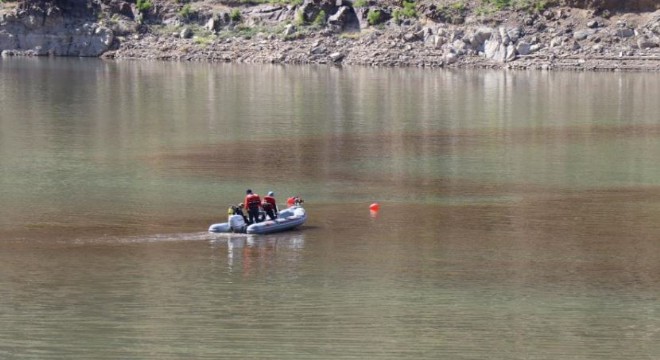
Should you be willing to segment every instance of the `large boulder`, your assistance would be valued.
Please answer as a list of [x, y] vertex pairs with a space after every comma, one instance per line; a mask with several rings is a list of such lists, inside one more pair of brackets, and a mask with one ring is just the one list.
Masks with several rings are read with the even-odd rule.
[[111, 0], [106, 4], [101, 4], [107, 6], [108, 11], [112, 13], [124, 16], [130, 19], [134, 19], [134, 14], [130, 3], [125, 1], [119, 0]]
[[218, 13], [213, 13], [205, 23], [205, 28], [210, 31], [218, 31], [225, 27], [229, 26], [232, 23], [231, 16], [228, 12], [222, 12]]
[[301, 11], [303, 19], [306, 23], [313, 23], [322, 11], [325, 13], [326, 17], [330, 15], [335, 14], [339, 8], [336, 1], [324, 0], [305, 0], [301, 7]]
[[287, 20], [292, 21], [295, 19], [296, 11], [295, 7], [292, 7], [280, 5], [259, 5], [249, 12], [249, 17], [251, 18], [258, 19], [260, 23], [278, 24], [282, 22], [286, 22]]
[[573, 37], [574, 39], [579, 41], [584, 40], [588, 38], [596, 33], [596, 29], [587, 28], [589, 29], [583, 29], [573, 32]]
[[488, 40], [485, 45], [485, 57], [498, 62], [503, 63], [515, 60], [516, 56], [516, 52], [515, 45], [511, 44], [507, 46], [500, 42], [491, 40]]
[[327, 22], [333, 29], [337, 31], [356, 30], [360, 30], [360, 24], [356, 14], [352, 7], [346, 6], [341, 6], [336, 13], [332, 15], [328, 18]]
[[628, 38], [634, 36], [635, 34], [634, 30], [626, 27], [621, 27], [623, 28], [620, 28], [615, 31], [615, 35], [622, 38]]
[[486, 58], [503, 63], [515, 60], [516, 56], [516, 50], [515, 46], [511, 41], [505, 29], [500, 27], [500, 31], [494, 32], [490, 39], [486, 40], [484, 46], [484, 53]]
[[522, 55], [523, 56], [528, 55], [532, 53], [532, 45], [525, 41], [520, 41], [516, 44], [515, 49], [518, 55]]
[[484, 52], [484, 45], [486, 40], [490, 39], [493, 33], [493, 29], [488, 27], [479, 27], [471, 34], [467, 35], [466, 41], [470, 46], [474, 50], [478, 52]]
[[655, 48], [660, 46], [660, 39], [657, 39], [659, 38], [654, 36], [654, 37], [643, 36], [638, 39], [637, 40], [637, 44], [640, 49], [646, 49]]
[[95, 57], [99, 56], [108, 50], [113, 41], [114, 37], [111, 30], [106, 28], [100, 27], [94, 33], [89, 35], [85, 34], [71, 37], [71, 43], [67, 53], [68, 56]]

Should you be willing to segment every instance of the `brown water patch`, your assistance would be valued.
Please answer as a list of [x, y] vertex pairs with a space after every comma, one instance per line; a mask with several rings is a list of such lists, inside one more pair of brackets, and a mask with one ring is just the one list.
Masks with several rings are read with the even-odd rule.
[[359, 171], [361, 164], [400, 159], [438, 158], [442, 156], [470, 154], [478, 149], [497, 145], [503, 151], [513, 147], [519, 148], [531, 145], [553, 145], [552, 149], [569, 144], [588, 144], [615, 139], [657, 138], [660, 134], [660, 125], [584, 126], [571, 127], [458, 130], [448, 130], [411, 133], [388, 133], [365, 135], [333, 135], [321, 137], [299, 137], [288, 140], [263, 138], [247, 141], [229, 142], [213, 146], [193, 147], [172, 153], [165, 153], [146, 159], [147, 165], [156, 168], [166, 167], [202, 177], [221, 178], [226, 180], [250, 182], [268, 177], [275, 180], [302, 179], [321, 182], [344, 181], [352, 183], [358, 188], [369, 188], [378, 191], [414, 191], [423, 194], [469, 194], [478, 195], [543, 193], [547, 191], [546, 186], [518, 181], [513, 183], [493, 182], [489, 179], [453, 179], [442, 173], [435, 176], [420, 175], [407, 173], [394, 176], [379, 176], [377, 168], [375, 176], [369, 176]]

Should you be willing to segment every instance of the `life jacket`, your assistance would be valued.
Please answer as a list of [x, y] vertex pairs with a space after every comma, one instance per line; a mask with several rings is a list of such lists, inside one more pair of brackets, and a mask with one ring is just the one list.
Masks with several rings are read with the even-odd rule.
[[270, 196], [265, 196], [263, 200], [262, 207], [265, 209], [263, 210], [272, 209], [276, 207], [276, 201], [274, 197]]
[[296, 197], [289, 197], [287, 200], [287, 206], [290, 207], [294, 206], [296, 201]]
[[246, 205], [248, 209], [254, 209], [259, 207], [261, 202], [261, 200], [258, 194], [248, 194], [246, 198]]

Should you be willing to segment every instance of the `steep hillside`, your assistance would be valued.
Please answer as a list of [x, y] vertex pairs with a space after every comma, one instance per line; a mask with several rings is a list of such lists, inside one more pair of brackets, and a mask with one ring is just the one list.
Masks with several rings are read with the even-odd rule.
[[4, 56], [19, 55], [93, 56], [174, 60], [279, 63], [353, 64], [359, 65], [453, 67], [463, 66], [525, 68], [624, 69], [660, 70], [660, 0], [420, 0], [416, 1], [334, 0], [201, 0], [33, 0], [14, 2], [5, 0], [0, 6], [0, 50]]

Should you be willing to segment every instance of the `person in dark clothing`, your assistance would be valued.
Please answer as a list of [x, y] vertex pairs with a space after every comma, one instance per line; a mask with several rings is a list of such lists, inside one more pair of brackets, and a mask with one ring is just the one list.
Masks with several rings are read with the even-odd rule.
[[243, 209], [244, 211], [244, 205], [243, 203], [239, 203], [237, 207], [234, 208], [234, 214], [242, 216], [246, 224], [248, 223], [248, 219], [245, 215]]
[[248, 215], [248, 220], [249, 218], [248, 224], [251, 224], [259, 222], [259, 210], [261, 206], [261, 199], [259, 195], [255, 193], [253, 193], [251, 189], [246, 189], [246, 195], [244, 203], [247, 207]]
[[273, 220], [276, 218], [278, 210], [274, 196], [275, 195], [273, 191], [270, 191], [264, 198], [263, 200], [262, 207], [271, 220]]

